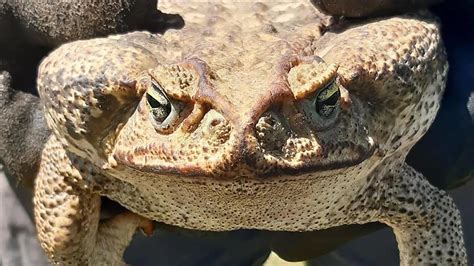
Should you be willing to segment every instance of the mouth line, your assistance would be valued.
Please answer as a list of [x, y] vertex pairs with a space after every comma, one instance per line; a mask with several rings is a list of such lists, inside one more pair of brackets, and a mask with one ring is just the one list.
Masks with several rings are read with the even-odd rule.
[[296, 179], [300, 176], [312, 173], [317, 173], [321, 172], [321, 176], [327, 175], [324, 172], [347, 169], [358, 165], [374, 155], [376, 151], [376, 145], [372, 145], [369, 149], [365, 149], [357, 145], [357, 157], [353, 159], [342, 160], [328, 163], [327, 164], [303, 163], [296, 167], [288, 165], [270, 166], [263, 164], [259, 165], [255, 163], [255, 160], [239, 160], [234, 164], [230, 158], [224, 162], [217, 162], [206, 170], [202, 166], [199, 162], [191, 162], [177, 167], [164, 165], [141, 165], [119, 160], [117, 162], [125, 167], [143, 174], [157, 177], [161, 176], [174, 177], [178, 179], [188, 178], [196, 180], [203, 179], [212, 179], [217, 181], [221, 180], [223, 181], [244, 178], [258, 180], [269, 180], [292, 177]]

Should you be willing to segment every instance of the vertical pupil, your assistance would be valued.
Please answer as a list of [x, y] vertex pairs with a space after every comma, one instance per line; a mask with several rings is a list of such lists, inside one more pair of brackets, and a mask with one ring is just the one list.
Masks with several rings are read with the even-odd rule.
[[162, 123], [168, 116], [171, 112], [171, 105], [170, 103], [164, 96], [160, 94], [155, 97], [149, 94], [147, 94], [147, 101], [151, 109], [151, 112], [154, 118], [157, 122]]
[[316, 111], [321, 115], [326, 117], [330, 115], [335, 108], [338, 101], [340, 97], [340, 93], [339, 89], [336, 84], [332, 83], [322, 90], [318, 95], [316, 99]]
[[333, 93], [330, 97], [325, 100], [324, 103], [327, 105], [335, 105], [337, 102], [340, 96], [339, 90], [337, 90], [337, 91]]
[[157, 108], [161, 106], [160, 102], [157, 101], [154, 97], [149, 94], [147, 94], [147, 100], [151, 108]]

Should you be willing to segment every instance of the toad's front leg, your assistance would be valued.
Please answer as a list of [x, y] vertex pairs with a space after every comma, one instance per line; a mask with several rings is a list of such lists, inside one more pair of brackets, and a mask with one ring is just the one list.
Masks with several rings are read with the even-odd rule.
[[100, 196], [89, 189], [84, 184], [84, 177], [87, 173], [76, 169], [58, 141], [52, 135], [43, 152], [39, 175], [36, 180], [34, 198], [36, 226], [41, 245], [53, 264], [64, 265], [123, 265], [122, 255], [137, 228], [141, 227], [150, 231], [152, 227], [151, 221], [132, 213], [123, 213], [108, 220], [99, 222], [100, 206]]
[[423, 176], [408, 165], [404, 164], [400, 167], [394, 166], [386, 173], [376, 174], [366, 188], [363, 197], [364, 205], [371, 210], [377, 210], [376, 220], [386, 223], [393, 229], [399, 247], [401, 265], [430, 265], [434, 264], [443, 265], [467, 265], [467, 259], [464, 244], [460, 213], [453, 201], [447, 194], [431, 185]]

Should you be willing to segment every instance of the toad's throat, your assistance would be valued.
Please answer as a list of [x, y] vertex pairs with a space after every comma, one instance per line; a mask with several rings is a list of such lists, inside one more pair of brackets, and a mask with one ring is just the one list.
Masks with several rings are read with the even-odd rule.
[[[281, 175], [276, 179], [255, 179], [241, 176], [237, 178], [225, 180], [218, 180], [209, 177], [193, 178], [162, 175], [157, 179], [151, 179], [139, 170], [134, 172], [136, 178], [132, 183], [128, 180], [120, 181], [114, 178], [106, 182], [109, 190], [103, 191], [104, 195], [121, 204], [127, 208], [153, 220], [186, 228], [215, 231], [223, 231], [239, 229], [259, 229], [283, 231], [307, 231], [327, 228], [343, 222], [335, 218], [342, 217], [346, 207], [344, 203], [349, 194], [347, 191], [359, 186], [358, 182], [365, 182], [368, 174], [373, 168], [372, 161], [364, 161], [360, 165], [343, 169], [293, 175]], [[125, 200], [131, 197], [134, 201]]]

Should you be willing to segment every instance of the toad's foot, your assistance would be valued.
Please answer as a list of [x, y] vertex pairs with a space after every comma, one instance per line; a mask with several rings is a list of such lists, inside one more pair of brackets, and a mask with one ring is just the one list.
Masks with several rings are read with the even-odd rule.
[[70, 165], [66, 167], [65, 163], [71, 160], [61, 148], [59, 143], [52, 137], [46, 146], [45, 150], [55, 149], [57, 156], [43, 156], [39, 175], [36, 181], [34, 201], [35, 205], [35, 215], [38, 234], [41, 244], [53, 265], [123, 265], [122, 257], [124, 252], [137, 228], [141, 229], [147, 235], [151, 234], [153, 230], [152, 221], [130, 212], [125, 212], [103, 221], [99, 221], [100, 211], [100, 196], [81, 184], [83, 174], [82, 169], [71, 169]]
[[423, 176], [405, 163], [401, 166], [392, 165], [386, 173], [375, 171], [374, 176], [383, 176], [383, 178], [375, 177], [364, 189], [364, 193], [358, 195], [362, 203], [356, 207], [358, 219], [367, 221], [365, 217], [371, 216], [370, 221], [379, 221], [388, 225], [392, 228], [397, 240], [400, 253], [400, 265], [467, 265], [467, 259], [464, 245], [460, 213], [453, 201], [447, 194], [431, 185]]
[[153, 223], [151, 220], [130, 212], [126, 212], [104, 221], [100, 221], [98, 232], [96, 238], [96, 246], [92, 253], [93, 263], [95, 265], [109, 265], [113, 262], [115, 266], [123, 264], [121, 259], [126, 248], [129, 244], [136, 229], [140, 229], [145, 235], [150, 236], [153, 232]]

